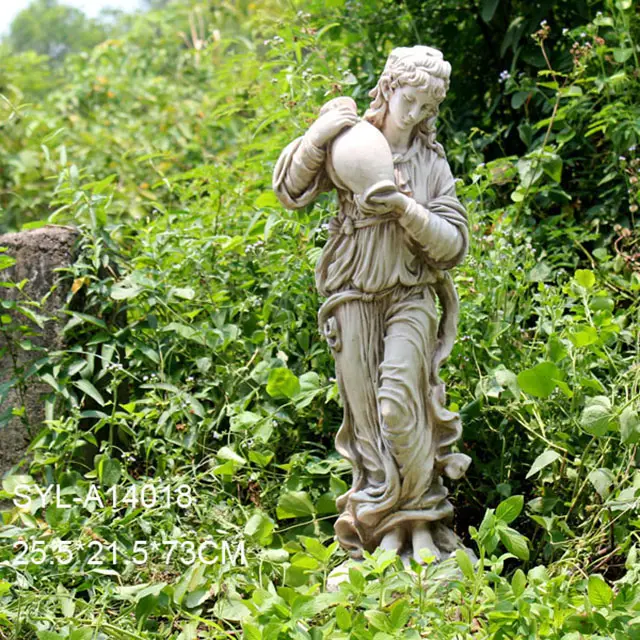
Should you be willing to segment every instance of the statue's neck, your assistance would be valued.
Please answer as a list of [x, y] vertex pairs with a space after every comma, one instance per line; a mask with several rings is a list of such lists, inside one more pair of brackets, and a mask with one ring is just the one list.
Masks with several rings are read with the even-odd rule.
[[392, 124], [388, 118], [386, 118], [382, 128], [382, 132], [386, 139], [393, 153], [402, 154], [408, 150], [411, 144], [413, 129], [399, 129]]

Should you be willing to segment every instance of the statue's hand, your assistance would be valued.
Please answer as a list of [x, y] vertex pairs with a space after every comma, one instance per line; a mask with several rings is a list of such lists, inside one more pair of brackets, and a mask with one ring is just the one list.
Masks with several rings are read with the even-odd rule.
[[311, 143], [318, 147], [323, 147], [336, 136], [346, 127], [355, 125], [358, 121], [358, 116], [347, 106], [338, 106], [320, 116], [309, 128], [306, 135]]
[[366, 202], [359, 203], [361, 211], [369, 215], [378, 215], [391, 212], [395, 214], [399, 217], [405, 212], [410, 201], [410, 198], [404, 194], [395, 191], [371, 196]]

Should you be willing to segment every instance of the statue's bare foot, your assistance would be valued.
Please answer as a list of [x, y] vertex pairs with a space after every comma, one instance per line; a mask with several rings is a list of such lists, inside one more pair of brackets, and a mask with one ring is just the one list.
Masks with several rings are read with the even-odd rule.
[[385, 534], [382, 539], [379, 546], [384, 550], [395, 550], [399, 555], [404, 542], [404, 531], [399, 527], [392, 529]]
[[421, 564], [425, 564], [421, 556], [420, 550], [424, 550], [429, 555], [434, 555], [437, 563], [441, 558], [441, 554], [433, 539], [429, 526], [426, 522], [415, 523], [412, 534], [413, 557], [415, 561]]

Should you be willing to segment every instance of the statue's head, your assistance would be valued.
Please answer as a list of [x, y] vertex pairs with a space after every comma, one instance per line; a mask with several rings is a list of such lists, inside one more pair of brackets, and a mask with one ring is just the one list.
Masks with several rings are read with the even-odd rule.
[[435, 131], [433, 124], [438, 114], [439, 105], [444, 99], [449, 86], [451, 67], [439, 50], [426, 46], [418, 45], [413, 47], [402, 47], [393, 49], [387, 60], [385, 67], [376, 86], [369, 94], [372, 100], [364, 118], [381, 130], [389, 111], [389, 107], [395, 92], [404, 92], [406, 87], [412, 87], [423, 95], [423, 109], [416, 121], [414, 132], [422, 137], [426, 143], [439, 153], [444, 154], [441, 146], [435, 142]]

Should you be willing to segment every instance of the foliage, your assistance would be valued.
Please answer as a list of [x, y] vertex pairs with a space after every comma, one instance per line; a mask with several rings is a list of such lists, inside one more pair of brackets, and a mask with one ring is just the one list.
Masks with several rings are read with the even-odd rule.
[[57, 0], [34, 0], [30, 5], [19, 13], [12, 22], [8, 41], [15, 51], [33, 51], [39, 54], [48, 56], [52, 62], [58, 62], [68, 54], [91, 48], [104, 39], [105, 32], [97, 22], [87, 18], [81, 10], [64, 4], [59, 4]]
[[[638, 372], [640, 272], [633, 226], [637, 203], [637, 19], [628, 3], [555, 5], [546, 27], [532, 6], [485, 2], [461, 23], [461, 47], [453, 53], [454, 73], [475, 73], [487, 45], [476, 29], [503, 43], [512, 71], [497, 85], [479, 77], [452, 88], [452, 112], [443, 111], [443, 141], [460, 180], [474, 238], [471, 255], [454, 273], [461, 301], [459, 340], [444, 370], [450, 403], [464, 415], [463, 448], [474, 462], [455, 494], [458, 532], [481, 558], [476, 566], [463, 551], [444, 564], [404, 567], [398, 557], [378, 552], [350, 571], [338, 594], [326, 592], [327, 575], [345, 557], [331, 541], [336, 499], [349, 484], [349, 468], [332, 450], [341, 412], [330, 356], [316, 329], [317, 296], [312, 275], [335, 204], [331, 197], [294, 214], [282, 210], [270, 190], [270, 175], [279, 151], [314, 118], [320, 105], [333, 95], [352, 94], [361, 107], [390, 46], [412, 43], [419, 28], [447, 52], [456, 14], [424, 4], [312, 2], [302, 7], [266, 0], [260, 3], [174, 2], [129, 21], [118, 37], [69, 57], [45, 90], [40, 70], [47, 60], [31, 54], [12, 55], [2, 72], [0, 203], [5, 230], [48, 220], [79, 225], [79, 259], [64, 274], [69, 289], [63, 350], [35, 354], [31, 366], [15, 370], [15, 385], [48, 384], [47, 421], [31, 442], [31, 460], [4, 480], [0, 498], [20, 499], [19, 484], [30, 486], [31, 503], [2, 511], [0, 576], [0, 637], [12, 638], [266, 638], [638, 638], [639, 377]], [[22, 350], [28, 337], [14, 319], [1, 325], [6, 344]], [[36, 491], [58, 484], [62, 507]], [[562, 36], [556, 32], [562, 18], [576, 28]], [[19, 551], [31, 562], [14, 565]]]

